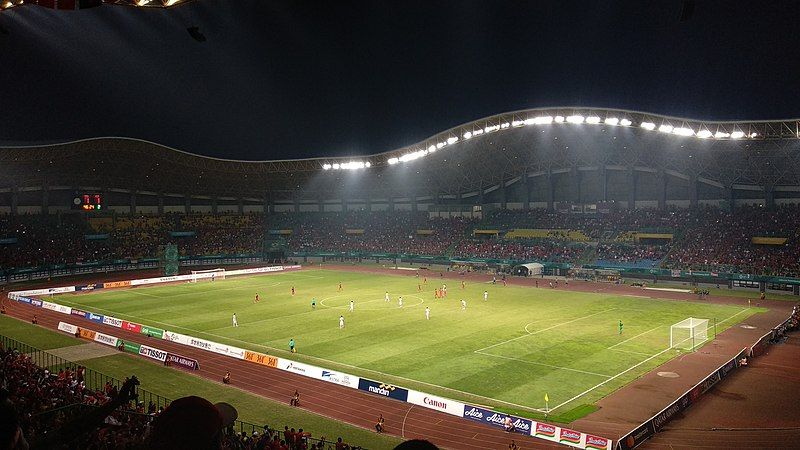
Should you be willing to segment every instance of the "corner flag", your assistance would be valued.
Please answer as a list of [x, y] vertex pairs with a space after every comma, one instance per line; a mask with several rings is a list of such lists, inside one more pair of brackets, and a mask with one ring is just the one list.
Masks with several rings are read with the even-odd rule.
[[546, 393], [544, 397], [545, 401], [548, 402], [549, 402], [548, 394]]

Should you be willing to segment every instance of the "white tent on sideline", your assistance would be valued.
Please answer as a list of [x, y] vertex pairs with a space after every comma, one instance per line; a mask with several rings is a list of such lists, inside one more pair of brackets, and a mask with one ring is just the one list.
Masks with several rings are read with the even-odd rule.
[[530, 276], [541, 275], [544, 267], [543, 264], [537, 263], [526, 263], [514, 267], [514, 273], [524, 276]]

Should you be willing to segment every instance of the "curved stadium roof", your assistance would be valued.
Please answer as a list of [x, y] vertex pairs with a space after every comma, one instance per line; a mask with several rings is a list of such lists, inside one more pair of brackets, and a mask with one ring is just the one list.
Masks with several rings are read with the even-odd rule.
[[198, 195], [223, 195], [258, 198], [271, 195], [317, 199], [339, 191], [351, 196], [385, 197], [430, 194], [459, 195], [543, 175], [604, 170], [664, 173], [683, 179], [696, 179], [714, 186], [800, 186], [800, 119], [771, 121], [702, 121], [624, 110], [574, 107], [532, 109], [499, 114], [451, 128], [413, 145], [369, 156], [267, 161], [237, 161], [200, 156], [142, 140], [125, 138], [100, 138], [48, 145], [0, 147], [0, 188], [34, 186], [115, 189]]

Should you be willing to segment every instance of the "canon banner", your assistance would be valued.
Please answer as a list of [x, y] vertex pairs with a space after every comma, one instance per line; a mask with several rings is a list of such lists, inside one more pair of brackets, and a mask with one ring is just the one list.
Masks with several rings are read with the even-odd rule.
[[195, 370], [199, 369], [199, 364], [197, 360], [179, 355], [170, 353], [168, 353], [167, 356], [166, 361], [168, 365], [173, 365], [181, 367], [187, 369], [191, 370]]
[[465, 404], [452, 400], [412, 390], [409, 390], [407, 402], [460, 417], [463, 417]]
[[139, 354], [143, 356], [163, 362], [167, 359], [167, 352], [147, 346], [141, 345], [139, 350]]
[[366, 391], [378, 395], [406, 402], [408, 398], [408, 390], [403, 388], [362, 378], [359, 378], [359, 390]]
[[514, 431], [523, 434], [530, 435], [533, 428], [532, 421], [527, 419], [519, 418], [496, 412], [482, 408], [469, 405], [465, 405], [463, 417], [475, 421], [496, 427], [505, 428], [508, 421], [505, 419], [510, 418], [510, 422], [514, 427]]

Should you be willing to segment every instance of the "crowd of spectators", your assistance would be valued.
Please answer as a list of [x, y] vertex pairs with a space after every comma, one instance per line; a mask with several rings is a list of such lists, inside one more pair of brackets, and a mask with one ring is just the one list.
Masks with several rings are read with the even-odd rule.
[[[0, 347], [0, 444], [5, 448], [26, 448], [26, 446], [6, 446], [8, 439], [15, 439], [19, 445], [24, 440], [34, 448], [59, 448], [89, 450], [175, 448], [216, 448], [212, 446], [198, 446], [204, 440], [218, 441], [220, 449], [241, 450], [354, 450], [359, 448], [345, 443], [340, 436], [334, 443], [324, 437], [314, 438], [310, 432], [285, 426], [283, 430], [251, 426], [245, 431], [236, 431], [234, 425], [238, 414], [233, 406], [223, 403], [213, 404], [199, 397], [185, 397], [172, 402], [168, 407], [158, 407], [151, 401], [147, 406], [137, 398], [135, 387], [139, 383], [134, 377], [127, 379], [120, 389], [110, 382], [97, 389], [87, 388], [84, 368], [80, 366], [75, 370], [63, 369], [56, 374], [36, 365], [29, 356], [14, 349], [7, 349]], [[91, 415], [97, 415], [93, 423]]]
[[[574, 236], [588, 237], [597, 243], [597, 260], [687, 270], [727, 271], [769, 275], [800, 276], [800, 227], [795, 226], [800, 210], [799, 206], [780, 206], [772, 210], [755, 207], [741, 207], [731, 212], [709, 207], [667, 210], [612, 210], [604, 213], [578, 214], [541, 210], [502, 210], [489, 213], [481, 220], [429, 217], [429, 213], [408, 211], [378, 212], [350, 211], [346, 212], [257, 214], [166, 214], [162, 216], [123, 215], [88, 219], [78, 214], [0, 216], [0, 270], [125, 259], [157, 258], [163, 245], [176, 244], [182, 256], [262, 254], [279, 235], [285, 249], [291, 252], [373, 253], [435, 255], [561, 262], [576, 262], [583, 253], [583, 248], [573, 244]], [[551, 230], [547, 237], [537, 240], [502, 239], [507, 231], [521, 228]], [[674, 237], [664, 245], [647, 245], [645, 239], [635, 241], [636, 233], [668, 233]], [[481, 241], [471, 237], [472, 229], [498, 229], [497, 240]], [[783, 245], [753, 244], [753, 237], [778, 237], [787, 239]]]

